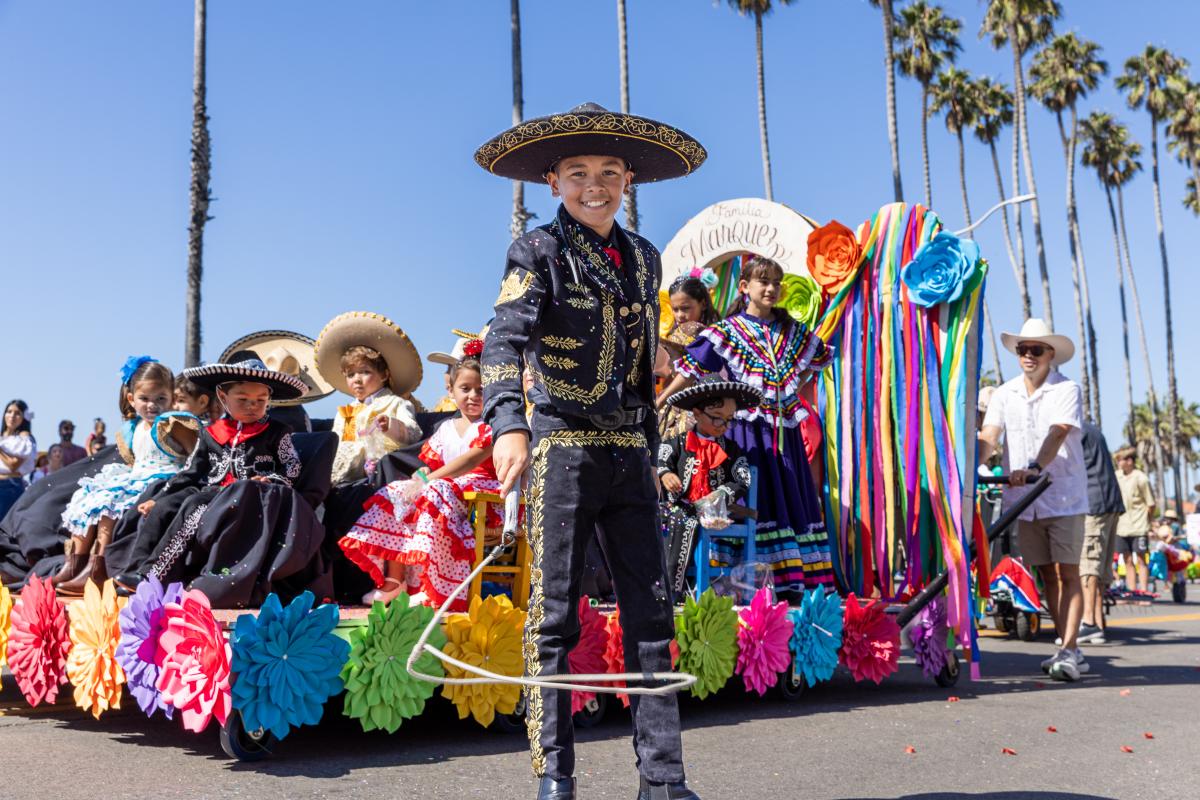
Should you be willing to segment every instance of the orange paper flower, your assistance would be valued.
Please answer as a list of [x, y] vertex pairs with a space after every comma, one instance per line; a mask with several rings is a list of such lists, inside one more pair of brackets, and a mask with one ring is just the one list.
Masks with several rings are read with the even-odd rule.
[[6, 664], [5, 657], [7, 649], [8, 636], [12, 606], [12, 602], [11, 595], [7, 587], [0, 585], [0, 668]]
[[72, 646], [67, 659], [66, 673], [74, 688], [74, 698], [77, 705], [97, 718], [108, 708], [119, 709], [125, 675], [115, 656], [120, 638], [119, 615], [122, 602], [116, 594], [114, 581], [107, 580], [102, 590], [92, 581], [87, 582], [83, 598], [72, 602], [68, 607], [69, 629]]
[[816, 229], [808, 237], [807, 266], [810, 274], [826, 294], [834, 294], [848, 282], [855, 274], [862, 258], [862, 249], [854, 232], [844, 225], [836, 221], [832, 221]]

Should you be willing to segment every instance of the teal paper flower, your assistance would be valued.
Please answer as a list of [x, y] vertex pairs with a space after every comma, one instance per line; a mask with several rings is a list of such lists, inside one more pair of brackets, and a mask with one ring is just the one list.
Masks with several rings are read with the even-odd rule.
[[806, 591], [800, 607], [789, 612], [795, 622], [790, 644], [793, 655], [795, 672], [804, 678], [810, 687], [831, 678], [838, 663], [843, 631], [843, 611], [841, 599], [836, 593], [826, 594], [822, 588]]
[[909, 296], [913, 303], [927, 308], [938, 304], [956, 301], [962, 296], [965, 287], [977, 273], [982, 262], [978, 245], [972, 240], [960, 238], [950, 233], [941, 232], [919, 249], [912, 260], [902, 268], [901, 279], [908, 288]]
[[697, 676], [697, 682], [690, 688], [693, 695], [701, 699], [719, 690], [733, 674], [738, 652], [737, 638], [738, 614], [733, 608], [733, 598], [716, 596], [711, 588], [704, 591], [698, 603], [688, 595], [682, 614], [676, 618], [676, 638], [680, 651], [678, 670]]
[[283, 739], [294, 726], [319, 723], [326, 699], [342, 690], [341, 670], [347, 659], [349, 644], [331, 632], [338, 623], [338, 608], [327, 603], [313, 609], [315, 598], [311, 592], [305, 591], [284, 608], [276, 594], [270, 594], [257, 615], [244, 614], [237, 619], [231, 640], [232, 652], [231, 670], [233, 674], [232, 704], [241, 714], [247, 730], [268, 729], [277, 739]]

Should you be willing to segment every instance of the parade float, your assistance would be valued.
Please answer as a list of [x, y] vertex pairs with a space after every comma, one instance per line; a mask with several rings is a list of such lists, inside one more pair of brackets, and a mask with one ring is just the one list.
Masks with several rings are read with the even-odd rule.
[[[975, 515], [975, 398], [979, 373], [981, 303], [988, 266], [974, 242], [945, 231], [937, 215], [920, 205], [886, 204], [854, 229], [833, 221], [822, 225], [780, 204], [753, 198], [715, 203], [686, 224], [663, 250], [664, 287], [684, 271], [710, 267], [717, 280], [711, 291], [720, 311], [734, 298], [743, 257], [765, 255], [785, 267], [786, 310], [835, 349], [834, 364], [817, 376], [812, 391], [823, 440], [817, 454], [838, 592], [810, 591], [792, 608], [763, 588], [738, 604], [710, 588], [686, 600], [676, 613], [676, 669], [697, 678], [687, 691], [700, 700], [722, 690], [795, 699], [842, 668], [856, 681], [880, 682], [898, 670], [903, 639], [919, 669], [943, 687], [959, 678], [959, 648], [978, 664], [975, 636], [980, 590], [987, 588], [986, 535]], [[515, 685], [438, 686], [415, 678], [405, 666], [435, 610], [399, 599], [368, 609], [319, 604], [309, 592], [284, 600], [272, 594], [258, 611], [214, 610], [201, 592], [145, 580], [131, 597], [118, 597], [112, 583], [89, 585], [82, 599], [65, 600], [34, 576], [17, 595], [0, 587], [0, 656], [29, 705], [60, 702], [68, 687], [73, 704], [96, 717], [131, 700], [147, 715], [178, 715], [184, 728], [198, 733], [216, 721], [226, 753], [242, 760], [261, 758], [298, 726], [316, 724], [327, 714], [345, 714], [369, 730], [393, 731], [420, 716], [436, 693], [481, 727], [522, 728], [522, 691]], [[477, 580], [466, 613], [449, 614], [428, 642], [457, 661], [514, 677], [522, 674], [523, 609]], [[571, 673], [622, 673], [624, 664], [619, 608], [597, 606], [584, 597], [579, 604], [580, 642], [570, 656]], [[608, 697], [578, 690], [571, 703], [582, 725], [599, 719]], [[414, 665], [421, 674], [462, 678], [466, 672], [424, 651]], [[508, 570], [512, 587], [529, 573], [521, 564]], [[1007, 525], [1020, 508], [1014, 508], [992, 528]]]

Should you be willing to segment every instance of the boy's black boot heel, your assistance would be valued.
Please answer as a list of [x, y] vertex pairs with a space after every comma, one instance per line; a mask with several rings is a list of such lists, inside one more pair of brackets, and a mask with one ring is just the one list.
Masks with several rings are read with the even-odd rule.
[[647, 780], [644, 776], [640, 776], [640, 783], [638, 795], [638, 800], [700, 800], [699, 796], [688, 787], [685, 781], [674, 783], [653, 783]]
[[543, 777], [540, 784], [537, 800], [576, 800], [576, 783], [574, 778], [558, 779]]

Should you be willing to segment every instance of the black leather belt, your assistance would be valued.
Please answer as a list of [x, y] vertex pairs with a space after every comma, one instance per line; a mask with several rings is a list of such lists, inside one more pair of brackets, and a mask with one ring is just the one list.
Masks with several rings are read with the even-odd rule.
[[580, 418], [587, 419], [596, 427], [601, 430], [610, 431], [617, 430], [624, 427], [636, 426], [643, 423], [647, 416], [648, 406], [639, 406], [632, 408], [622, 408], [605, 414], [585, 415], [580, 415]]

